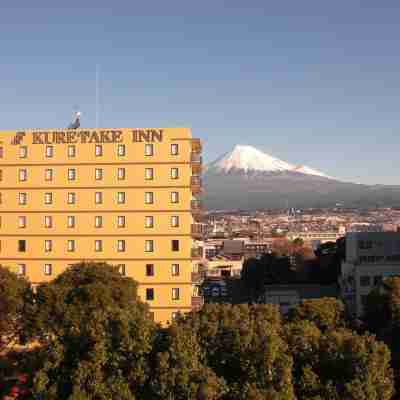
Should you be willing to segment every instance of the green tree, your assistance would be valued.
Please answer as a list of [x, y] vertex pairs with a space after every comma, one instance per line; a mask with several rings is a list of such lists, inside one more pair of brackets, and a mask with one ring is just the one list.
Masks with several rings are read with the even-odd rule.
[[217, 376], [223, 377], [227, 384], [230, 392], [222, 398], [231, 400], [260, 399], [287, 400], [294, 399], [292, 380], [292, 359], [287, 350], [287, 345], [281, 337], [281, 320], [278, 308], [271, 305], [236, 305], [238, 306], [210, 304], [205, 306], [198, 312], [190, 314], [182, 323], [189, 326], [197, 336], [200, 345], [205, 354], [205, 364], [211, 368]]
[[34, 382], [34, 391], [37, 396], [42, 396], [47, 399], [133, 399], [143, 391], [148, 377], [148, 356], [151, 352], [155, 326], [148, 316], [147, 307], [137, 298], [137, 285], [132, 279], [121, 277], [116, 268], [106, 264], [88, 263], [81, 263], [71, 267], [51, 282], [38, 287], [36, 296], [37, 304], [36, 314], [32, 318], [37, 334], [44, 345], [42, 353], [43, 365], [36, 375]]
[[307, 300], [302, 301], [299, 305], [291, 309], [288, 315], [288, 320], [292, 322], [307, 320], [315, 323], [318, 328], [323, 331], [345, 326], [345, 321], [344, 306], [342, 302], [334, 298], [330, 298], [326, 297], [326, 298]]

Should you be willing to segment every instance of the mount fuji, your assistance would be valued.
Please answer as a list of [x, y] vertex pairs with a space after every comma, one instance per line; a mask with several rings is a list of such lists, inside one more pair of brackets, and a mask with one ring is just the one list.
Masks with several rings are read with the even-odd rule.
[[204, 198], [206, 209], [241, 209], [248, 210], [272, 208], [282, 208], [287, 206], [301, 208], [310, 207], [332, 207], [339, 203], [349, 207], [364, 207], [400, 205], [400, 186], [367, 185], [345, 182], [305, 165], [294, 165], [265, 153], [251, 146], [237, 144], [231, 152], [227, 153], [205, 166], [203, 177], [205, 191]]

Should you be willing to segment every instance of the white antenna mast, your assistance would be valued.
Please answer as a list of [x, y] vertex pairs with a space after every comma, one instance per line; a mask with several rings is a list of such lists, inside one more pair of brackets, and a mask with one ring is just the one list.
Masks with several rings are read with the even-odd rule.
[[96, 101], [95, 105], [96, 111], [96, 129], [100, 128], [99, 127], [99, 88], [100, 70], [100, 65], [98, 64], [96, 64]]

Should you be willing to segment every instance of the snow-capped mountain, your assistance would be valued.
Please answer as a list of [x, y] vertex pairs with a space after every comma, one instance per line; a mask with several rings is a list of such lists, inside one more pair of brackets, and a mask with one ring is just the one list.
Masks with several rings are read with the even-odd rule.
[[203, 176], [204, 188], [205, 189], [203, 199], [208, 209], [241, 209], [248, 210], [272, 208], [281, 208], [286, 206], [302, 208], [311, 207], [334, 207], [338, 202], [348, 207], [400, 206], [400, 186], [390, 186], [378, 185], [370, 186], [340, 181], [312, 168], [302, 165], [296, 166], [267, 154], [251, 146], [237, 146], [231, 151], [206, 166]]
[[226, 154], [209, 165], [206, 169], [213, 169], [220, 173], [228, 173], [240, 171], [246, 173], [262, 172], [269, 173], [274, 173], [291, 172], [304, 174], [318, 176], [330, 179], [335, 179], [319, 171], [303, 165], [296, 166], [274, 157], [255, 148], [256, 147], [245, 145], [236, 145], [232, 151]]

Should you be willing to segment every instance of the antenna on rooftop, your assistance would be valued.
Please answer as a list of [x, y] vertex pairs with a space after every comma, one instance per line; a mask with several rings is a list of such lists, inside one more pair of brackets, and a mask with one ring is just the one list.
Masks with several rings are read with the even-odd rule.
[[98, 129], [99, 127], [99, 97], [100, 93], [99, 89], [100, 71], [100, 65], [98, 64], [96, 64], [96, 73], [95, 92], [95, 105], [96, 119], [95, 128]]
[[75, 106], [74, 109], [75, 110], [73, 116], [71, 123], [68, 125], [68, 129], [78, 129], [80, 126], [80, 121], [81, 113], [78, 106]]

